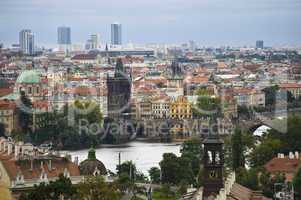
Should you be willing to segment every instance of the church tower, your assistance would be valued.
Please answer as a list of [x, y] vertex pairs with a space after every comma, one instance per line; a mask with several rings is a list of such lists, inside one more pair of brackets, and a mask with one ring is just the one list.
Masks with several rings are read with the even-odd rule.
[[115, 72], [113, 77], [108, 76], [107, 79], [108, 97], [107, 95], [108, 101], [108, 114], [109, 118], [116, 120], [123, 118], [126, 115], [123, 113], [128, 113], [129, 106], [129, 102], [131, 97], [131, 80], [130, 76], [127, 75], [123, 65], [122, 60], [118, 58], [116, 63]]
[[209, 196], [218, 194], [220, 189], [224, 187], [223, 178], [224, 157], [223, 146], [223, 142], [219, 137], [217, 123], [215, 116], [214, 119], [210, 119], [209, 133], [208, 137], [205, 139], [203, 143], [204, 147], [204, 155], [203, 159], [204, 169], [204, 178], [203, 195], [203, 199], [207, 199]]

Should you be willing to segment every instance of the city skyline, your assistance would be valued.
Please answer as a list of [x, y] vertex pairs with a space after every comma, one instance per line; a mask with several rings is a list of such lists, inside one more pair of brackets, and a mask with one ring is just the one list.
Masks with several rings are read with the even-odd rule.
[[100, 33], [103, 43], [110, 42], [110, 24], [115, 21], [119, 21], [123, 26], [123, 44], [130, 42], [137, 43], [175, 43], [180, 44], [192, 40], [203, 45], [231, 45], [235, 46], [254, 45], [255, 40], [264, 40], [267, 46], [291, 44], [289, 45], [301, 45], [299, 20], [301, 16], [300, 10], [301, 4], [295, 0], [282, 1], [278, 0], [250, 1], [241, 2], [237, 0], [233, 0], [229, 3], [223, 0], [204, 1], [189, 0], [184, 2], [179, 0], [170, 0], [162, 2], [158, 0], [144, 2], [133, 0], [126, 2], [115, 0], [111, 2], [100, 2], [93, 0], [87, 2], [73, 1], [55, 1], [42, 2], [34, 0], [25, 1], [14, 0], [0, 2], [0, 21], [3, 28], [0, 30], [1, 42], [7, 45], [17, 43], [18, 33], [21, 29], [30, 29], [36, 34], [36, 44], [41, 45], [56, 44], [56, 30], [62, 23], [72, 28], [72, 43], [79, 43], [84, 44], [88, 35], [92, 33]]

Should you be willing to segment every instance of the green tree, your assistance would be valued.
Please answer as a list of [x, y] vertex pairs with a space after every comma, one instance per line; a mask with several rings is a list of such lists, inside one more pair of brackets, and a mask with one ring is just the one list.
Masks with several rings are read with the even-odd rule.
[[255, 147], [255, 149], [251, 152], [250, 157], [250, 163], [252, 167], [259, 167], [264, 165], [265, 164], [275, 156], [280, 151], [282, 147], [282, 144], [281, 140], [277, 139], [268, 139], [264, 141], [260, 144], [261, 145]]
[[64, 196], [64, 198], [69, 199], [76, 195], [76, 191], [74, 187], [73, 187], [70, 179], [65, 177], [61, 174], [60, 173], [59, 178], [59, 179], [46, 185], [45, 183], [42, 183], [37, 186], [36, 184], [34, 188], [31, 192], [30, 192], [22, 194], [20, 198], [20, 200], [55, 200], [60, 199], [61, 196]]
[[181, 153], [181, 157], [189, 158], [188, 159], [191, 165], [194, 176], [196, 177], [198, 174], [201, 162], [200, 161], [203, 155], [201, 145], [202, 145], [202, 141], [198, 138], [192, 138], [192, 139], [185, 141], [182, 143], [180, 151]]
[[197, 116], [201, 117], [206, 117], [214, 115], [219, 115], [221, 110], [220, 104], [221, 105], [220, 99], [214, 96], [213, 93], [212, 93], [204, 88], [202, 88], [197, 91], [197, 93], [198, 97], [196, 105], [194, 109], [193, 110], [194, 115]]
[[156, 167], [152, 167], [148, 172], [149, 172], [149, 176], [150, 176], [152, 182], [155, 183], [160, 183], [161, 173], [160, 169]]
[[259, 186], [258, 173], [256, 169], [254, 168], [249, 169], [251, 170], [247, 170], [244, 168], [240, 168], [238, 169], [237, 170], [236, 181], [240, 184], [244, 186], [253, 190], [258, 190]]
[[5, 125], [2, 123], [0, 123], [0, 137], [5, 136]]
[[293, 183], [294, 189], [298, 199], [301, 199], [301, 168], [299, 168], [295, 175], [293, 179]]
[[136, 166], [135, 165], [132, 161], [126, 161], [121, 164], [122, 165], [117, 165], [116, 169], [118, 174], [127, 174], [130, 179], [133, 180], [134, 180], [137, 174]]
[[231, 140], [232, 148], [232, 157], [233, 161], [232, 164], [232, 168], [236, 171], [238, 168], [245, 167], [245, 161], [244, 148], [242, 138], [242, 133], [241, 129], [237, 128], [236, 128], [233, 135]]
[[164, 153], [163, 156], [163, 160], [161, 160], [159, 164], [161, 169], [162, 178], [162, 182], [165, 183], [177, 184], [177, 177], [180, 175], [176, 172], [178, 172], [179, 166], [178, 159], [176, 155], [172, 153]]
[[86, 177], [84, 181], [76, 186], [77, 195], [76, 195], [71, 199], [74, 200], [117, 200], [121, 199], [121, 194], [118, 190], [116, 186], [114, 185], [115, 184], [105, 183], [103, 178], [98, 176], [94, 177]]
[[276, 99], [277, 93], [279, 89], [279, 86], [275, 85], [275, 86], [268, 87], [263, 89], [263, 91], [265, 94], [265, 105], [270, 106], [274, 106], [276, 103]]
[[31, 100], [27, 97], [24, 91], [20, 91], [20, 97], [18, 111], [18, 122], [23, 133], [27, 134], [27, 133], [31, 132], [32, 118], [32, 113], [31, 115], [32, 109], [32, 104]]

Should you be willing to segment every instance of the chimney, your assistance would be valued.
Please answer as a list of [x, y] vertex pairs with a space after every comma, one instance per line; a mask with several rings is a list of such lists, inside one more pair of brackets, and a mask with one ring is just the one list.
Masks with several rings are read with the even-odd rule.
[[78, 166], [79, 162], [78, 160], [78, 156], [76, 156], [74, 160], [74, 164]]
[[52, 169], [52, 162], [51, 158], [48, 162], [48, 170], [51, 171]]
[[298, 159], [299, 159], [299, 152], [296, 151], [295, 154], [295, 158]]

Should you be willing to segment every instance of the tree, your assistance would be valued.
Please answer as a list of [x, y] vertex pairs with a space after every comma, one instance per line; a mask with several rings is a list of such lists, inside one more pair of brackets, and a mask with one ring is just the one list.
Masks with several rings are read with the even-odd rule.
[[233, 134], [231, 141], [232, 147], [232, 157], [233, 161], [232, 163], [232, 167], [235, 171], [240, 168], [243, 167], [245, 167], [245, 161], [244, 150], [242, 138], [242, 134], [241, 130], [237, 127], [234, 132], [234, 136]]
[[221, 105], [220, 99], [214, 96], [212, 92], [211, 92], [206, 89], [202, 88], [197, 91], [197, 93], [198, 97], [196, 105], [194, 109], [193, 110], [194, 115], [198, 116], [209, 117], [213, 115], [219, 115], [221, 110], [220, 104]]
[[198, 174], [200, 166], [200, 159], [201, 159], [203, 154], [202, 151], [201, 144], [202, 146], [202, 141], [198, 138], [192, 138], [192, 139], [185, 141], [182, 143], [180, 151], [181, 153], [181, 157], [185, 157], [188, 158], [191, 165], [194, 176], [196, 177]]
[[258, 175], [257, 170], [254, 168], [249, 169], [251, 170], [247, 170], [244, 168], [241, 168], [237, 169], [237, 173], [238, 172], [236, 177], [236, 181], [240, 184], [244, 186], [253, 190], [258, 190], [259, 186]]
[[0, 137], [5, 136], [5, 125], [2, 123], [0, 123]]
[[182, 185], [188, 185], [195, 184], [196, 182], [194, 174], [192, 168], [190, 159], [186, 157], [180, 157], [177, 159], [178, 165], [180, 167], [178, 167], [176, 179], [178, 185], [179, 183]]
[[65, 177], [61, 174], [60, 173], [59, 178], [59, 179], [46, 185], [45, 183], [41, 183], [41, 184], [37, 186], [35, 185], [34, 189], [31, 192], [22, 194], [22, 195], [19, 200], [55, 200], [60, 199], [60, 196], [64, 196], [64, 198], [69, 199], [76, 195], [76, 191], [74, 187], [73, 187], [70, 179]]
[[276, 103], [276, 98], [277, 92], [279, 89], [280, 88], [276, 85], [274, 86], [268, 87], [263, 89], [263, 91], [265, 94], [265, 105], [270, 106], [274, 106]]
[[134, 180], [136, 176], [137, 172], [135, 164], [131, 161], [126, 161], [121, 164], [122, 165], [117, 165], [116, 169], [118, 174], [120, 175], [121, 174], [127, 174], [130, 179], [130, 180]]
[[32, 105], [31, 101], [26, 95], [24, 91], [20, 91], [20, 96], [19, 105], [20, 103], [18, 110], [18, 121], [23, 133], [27, 134], [28, 133], [32, 130], [30, 128], [32, 124], [32, 113], [31, 115], [32, 109]]
[[161, 172], [159, 168], [155, 167], [153, 167], [148, 171], [152, 182], [155, 183], [160, 183], [161, 176]]
[[252, 167], [258, 167], [262, 166], [268, 162], [270, 160], [279, 152], [282, 147], [282, 144], [281, 140], [277, 139], [270, 139], [263, 141], [260, 145], [255, 148], [250, 155], [250, 163]]
[[176, 154], [170, 153], [164, 153], [163, 156], [163, 160], [161, 160], [159, 164], [161, 169], [162, 177], [162, 182], [165, 183], [177, 184], [177, 178], [179, 175], [178, 173], [179, 165]]
[[121, 193], [119, 192], [118, 191], [117, 187], [113, 184], [105, 183], [103, 178], [99, 176], [95, 176], [97, 177], [86, 177], [84, 181], [76, 186], [77, 195], [72, 198], [72, 200], [90, 200], [88, 199], [95, 200], [117, 200], [121, 199]]
[[293, 184], [295, 192], [300, 200], [301, 198], [301, 168], [299, 168], [295, 175], [293, 179]]

